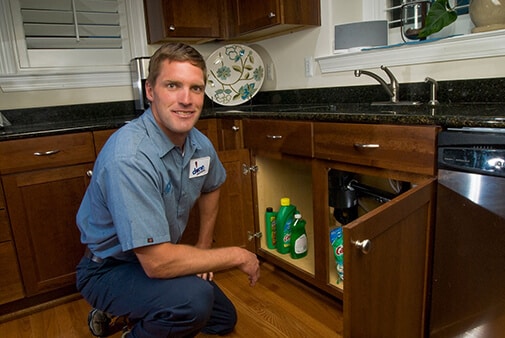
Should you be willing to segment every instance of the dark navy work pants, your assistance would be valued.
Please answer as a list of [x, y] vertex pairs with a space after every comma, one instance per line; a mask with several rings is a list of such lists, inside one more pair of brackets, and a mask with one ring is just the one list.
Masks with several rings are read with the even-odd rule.
[[237, 318], [235, 307], [215, 283], [204, 280], [196, 276], [188, 276], [169, 279], [152, 279], [147, 276], [138, 262], [133, 263], [120, 261], [113, 259], [106, 259], [101, 263], [96, 263], [88, 258], [84, 257], [77, 266], [77, 288], [91, 306], [115, 316], [127, 316], [135, 325], [127, 337], [192, 337], [201, 332], [208, 334], [225, 334], [233, 331]]

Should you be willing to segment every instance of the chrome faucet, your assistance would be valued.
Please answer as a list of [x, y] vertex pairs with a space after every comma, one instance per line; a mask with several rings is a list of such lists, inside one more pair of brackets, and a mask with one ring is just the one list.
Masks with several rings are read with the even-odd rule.
[[430, 99], [428, 103], [429, 105], [434, 106], [438, 104], [439, 103], [437, 99], [438, 84], [436, 80], [430, 77], [426, 77], [425, 80], [426, 83], [430, 83], [431, 84], [430, 89]]
[[379, 76], [372, 72], [364, 70], [359, 69], [354, 71], [354, 75], [359, 78], [363, 74], [371, 77], [378, 81], [386, 91], [390, 97], [390, 103], [399, 103], [399, 84], [397, 80], [392, 73], [387, 67], [382, 65], [381, 69], [385, 71], [390, 80], [390, 84], [388, 84]]

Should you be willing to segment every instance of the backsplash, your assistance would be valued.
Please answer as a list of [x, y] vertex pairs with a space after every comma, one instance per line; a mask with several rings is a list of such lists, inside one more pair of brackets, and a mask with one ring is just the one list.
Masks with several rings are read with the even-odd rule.
[[[253, 99], [243, 105], [286, 104], [326, 104], [349, 103], [367, 103], [377, 101], [387, 101], [389, 98], [382, 87], [378, 85], [305, 89], [270, 91], [259, 92]], [[113, 102], [47, 107], [6, 110], [2, 111], [11, 123], [37, 124], [63, 120], [84, 120], [90, 118], [103, 120], [123, 116], [136, 116], [134, 101], [122, 101], [120, 102]], [[501, 103], [505, 102], [503, 95], [505, 91], [505, 78], [447, 81], [439, 81], [438, 100], [442, 103], [459, 103], [463, 102], [490, 103]], [[400, 83], [400, 100], [427, 102], [429, 98], [429, 84], [423, 83]], [[208, 109], [219, 106], [206, 97], [204, 107]]]
[[[365, 103], [379, 101], [388, 101], [389, 98], [382, 87], [378, 85], [343, 87], [303, 89], [259, 92], [250, 102], [246, 103], [254, 105], [261, 104], [304, 104], [325, 103], [329, 104], [338, 103]], [[493, 79], [461, 80], [455, 81], [440, 81], [437, 96], [439, 102], [444, 103], [460, 103], [464, 102], [487, 103], [500, 103], [505, 102], [503, 95], [505, 91], [505, 78], [495, 78]], [[400, 83], [400, 100], [427, 102], [429, 99], [430, 88], [428, 83]], [[210, 107], [213, 105], [210, 101], [206, 103], [206, 107]]]

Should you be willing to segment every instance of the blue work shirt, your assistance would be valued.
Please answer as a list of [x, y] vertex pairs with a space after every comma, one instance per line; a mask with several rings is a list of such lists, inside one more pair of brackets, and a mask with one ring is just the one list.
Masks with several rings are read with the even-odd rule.
[[94, 254], [102, 258], [112, 257], [123, 260], [136, 260], [132, 248], [166, 242], [177, 243], [186, 227], [190, 211], [201, 193], [214, 191], [225, 181], [226, 173], [211, 142], [201, 132], [194, 128], [189, 133], [184, 144], [184, 153], [170, 141], [157, 125], [150, 108], [139, 117], [121, 128], [112, 135], [101, 150], [94, 165], [92, 178], [77, 214], [76, 220], [81, 233], [81, 242], [89, 247]]

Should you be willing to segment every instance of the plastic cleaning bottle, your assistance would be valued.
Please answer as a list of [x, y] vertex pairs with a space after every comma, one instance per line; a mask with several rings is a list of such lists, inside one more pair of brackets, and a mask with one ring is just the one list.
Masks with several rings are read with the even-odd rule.
[[294, 259], [298, 259], [307, 256], [307, 236], [305, 227], [306, 221], [302, 217], [301, 213], [296, 213], [294, 216], [294, 222], [292, 226], [290, 242], [291, 242], [290, 249], [290, 256]]
[[290, 198], [285, 197], [280, 199], [281, 205], [277, 213], [276, 224], [276, 228], [277, 240], [276, 247], [278, 252], [284, 254], [289, 253], [290, 249], [291, 226], [294, 220], [294, 215], [296, 211], [296, 207], [291, 204]]
[[265, 215], [266, 237], [266, 243], [268, 248], [271, 249], [276, 249], [276, 244], [277, 240], [276, 235], [276, 224], [277, 212], [273, 211], [273, 207], [267, 207], [266, 210]]

